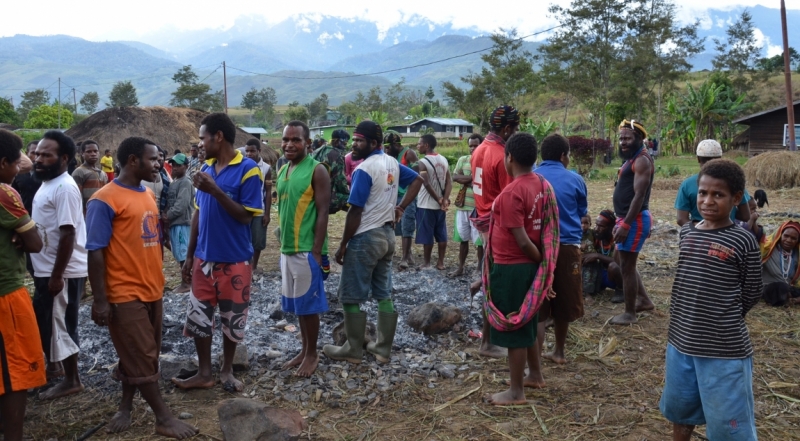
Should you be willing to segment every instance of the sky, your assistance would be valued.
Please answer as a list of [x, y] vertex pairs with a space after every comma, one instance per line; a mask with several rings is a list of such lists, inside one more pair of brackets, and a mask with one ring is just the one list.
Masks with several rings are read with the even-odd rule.
[[[421, 15], [437, 23], [452, 23], [455, 28], [472, 28], [489, 33], [501, 27], [518, 29], [523, 35], [547, 28], [554, 23], [547, 15], [548, 5], [553, 3], [568, 6], [571, 0], [541, 0], [500, 3], [501, 7], [491, 8], [491, 2], [470, 2], [451, 0], [406, 0], [391, 2], [383, 0], [349, 0], [345, 2], [326, 0], [303, 0], [291, 2], [277, 2], [258, 0], [199, 0], [189, 1], [139, 0], [132, 3], [100, 2], [93, 0], [44, 0], [35, 6], [46, 13], [31, 15], [30, 4], [26, 2], [7, 2], [3, 7], [4, 16], [18, 19], [5, 20], [0, 30], [0, 37], [22, 34], [39, 36], [44, 35], [66, 34], [94, 41], [117, 40], [137, 40], [162, 29], [191, 30], [230, 28], [239, 16], [263, 16], [271, 23], [278, 23], [296, 14], [317, 14], [348, 18], [361, 18], [377, 23], [379, 30], [384, 30], [415, 15]], [[680, 7], [679, 18], [686, 22], [705, 18], [705, 27], [713, 24], [707, 13], [708, 9], [727, 10], [759, 5], [775, 8], [779, 6], [779, 0], [675, 0]], [[800, 10], [800, 0], [787, 0], [787, 9]]]

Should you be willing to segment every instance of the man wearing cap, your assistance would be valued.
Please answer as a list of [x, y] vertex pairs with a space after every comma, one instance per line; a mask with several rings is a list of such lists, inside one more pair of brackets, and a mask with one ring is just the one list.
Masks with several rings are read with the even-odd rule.
[[[412, 249], [412, 241], [416, 228], [416, 216], [417, 206], [415, 198], [406, 208], [401, 219], [396, 223], [395, 232], [395, 236], [401, 236], [402, 256], [398, 268], [402, 270], [414, 265]], [[418, 171], [417, 165], [418, 159], [416, 152], [408, 147], [403, 147], [401, 135], [394, 131], [387, 131], [383, 141], [385, 153], [397, 159], [400, 164], [412, 169]], [[398, 190], [397, 204], [399, 205], [406, 193], [407, 188], [401, 187]]]
[[333, 214], [339, 211], [347, 209], [347, 200], [349, 196], [349, 189], [345, 174], [345, 146], [350, 137], [347, 131], [339, 128], [332, 133], [331, 145], [323, 144], [313, 152], [313, 159], [321, 163], [325, 164], [329, 172], [331, 187], [331, 198], [329, 210], [329, 214]]
[[[511, 106], [504, 105], [496, 108], [492, 113], [490, 120], [490, 131], [482, 143], [478, 146], [473, 155], [471, 164], [472, 170], [472, 186], [476, 210], [479, 218], [489, 217], [495, 199], [512, 179], [507, 172], [505, 166], [505, 143], [519, 128], [519, 115], [517, 110]], [[488, 321], [484, 318], [482, 334], [482, 341], [479, 354], [484, 356], [498, 358], [506, 356], [507, 351], [490, 343], [489, 339], [490, 327]], [[473, 283], [470, 289], [473, 294], [480, 289], [480, 280]], [[484, 232], [482, 241], [487, 244], [487, 238]]]
[[625, 161], [619, 171], [613, 195], [614, 212], [617, 218], [613, 233], [613, 237], [618, 253], [623, 279], [623, 287], [625, 306], [625, 312], [612, 318], [611, 324], [627, 325], [637, 323], [636, 312], [654, 309], [654, 305], [648, 297], [637, 268], [638, 255], [650, 233], [652, 217], [649, 211], [649, 201], [654, 175], [654, 164], [644, 145], [644, 139], [648, 136], [643, 124], [634, 120], [623, 120], [619, 127], [619, 154]]
[[[353, 135], [353, 156], [364, 161], [354, 171], [349, 201], [350, 205], [340, 246], [335, 256], [337, 263], [343, 265], [338, 294], [344, 313], [344, 324], [347, 340], [342, 346], [326, 345], [323, 349], [328, 358], [356, 363], [362, 362], [367, 316], [360, 308], [360, 304], [366, 301], [370, 295], [378, 302], [377, 341], [367, 344], [367, 350], [381, 362], [388, 362], [399, 316], [391, 300], [392, 286], [392, 260], [395, 248], [394, 225], [420, 190], [422, 179], [416, 172], [400, 164], [391, 156], [384, 154], [382, 142], [383, 136], [381, 126], [371, 121], [363, 121], [357, 126]], [[407, 187], [406, 196], [396, 205], [398, 187]]]
[[[680, 227], [690, 221], [694, 223], [704, 220], [697, 207], [698, 175], [694, 174], [683, 181], [676, 196], [675, 205], [677, 212], [677, 222]], [[720, 145], [716, 140], [710, 139], [706, 139], [699, 143], [696, 150], [696, 156], [701, 168], [708, 161], [722, 157], [722, 149]], [[743, 198], [740, 204], [732, 210], [731, 219], [748, 222], [750, 218], [750, 209], [748, 203], [751, 198], [746, 189], [745, 189]]]
[[[182, 267], [185, 261], [189, 242], [191, 220], [194, 213], [193, 192], [193, 186], [187, 175], [190, 160], [183, 153], [177, 153], [168, 161], [172, 166], [172, 176], [173, 180], [168, 189], [167, 198], [167, 204], [168, 208], [164, 216], [165, 227], [169, 229], [169, 237], [171, 244], [171, 250], [175, 259]], [[180, 285], [174, 289], [174, 293], [187, 293], [192, 287], [183, 280]]]

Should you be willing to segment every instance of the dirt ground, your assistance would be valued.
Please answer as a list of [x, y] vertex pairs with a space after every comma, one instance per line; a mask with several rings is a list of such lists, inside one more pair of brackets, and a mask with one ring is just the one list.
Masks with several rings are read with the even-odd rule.
[[[615, 327], [606, 322], [623, 307], [609, 302], [610, 291], [585, 306], [585, 317], [571, 326], [567, 346], [568, 363], [562, 367], [544, 360], [545, 390], [527, 390], [528, 405], [500, 409], [481, 402], [484, 395], [502, 390], [507, 376], [506, 360], [481, 359], [477, 354], [477, 344], [466, 336], [469, 329], [462, 329], [454, 340], [452, 334], [430, 337], [442, 343], [442, 357], [458, 367], [468, 362], [472, 368], [452, 379], [416, 377], [363, 404], [312, 400], [305, 406], [255, 394], [252, 398], [282, 407], [295, 408], [308, 417], [308, 428], [302, 439], [335, 440], [527, 440], [542, 439], [575, 440], [661, 440], [670, 438], [671, 428], [657, 408], [662, 389], [670, 291], [677, 258], [677, 246], [673, 204], [678, 181], [661, 182], [652, 195], [651, 208], [656, 220], [656, 229], [642, 253], [639, 269], [657, 310], [641, 314], [637, 326]], [[754, 388], [759, 438], [780, 440], [800, 439], [799, 384], [800, 326], [796, 309], [770, 308], [761, 303], [746, 317], [755, 349]], [[117, 388], [89, 388], [83, 394], [47, 403], [30, 397], [25, 425], [27, 436], [35, 440], [77, 439], [112, 416], [121, 394]], [[162, 382], [162, 391], [174, 413], [189, 412], [194, 416], [189, 421], [202, 430], [195, 439], [222, 440], [217, 413], [218, 402], [235, 396], [218, 388], [205, 391], [181, 392]], [[101, 428], [93, 438], [114, 440], [140, 440], [159, 439], [153, 432], [153, 416], [140, 397], [136, 399], [132, 428], [119, 436], [108, 436]], [[763, 211], [762, 224], [773, 227], [783, 219], [779, 216], [794, 212], [800, 190], [770, 193], [771, 207]], [[602, 209], [611, 207], [612, 182], [590, 181], [590, 212], [595, 215]], [[333, 216], [329, 235], [332, 246], [340, 240], [344, 216]], [[267, 271], [278, 271], [277, 251], [273, 249], [262, 255], [261, 264]], [[244, 376], [246, 397], [255, 390], [257, 375]], [[168, 285], [177, 284], [177, 269], [174, 263], [167, 264]], [[455, 268], [457, 247], [450, 246], [446, 262], [449, 270]], [[350, 370], [368, 376], [375, 374], [366, 363]], [[697, 428], [697, 439], [703, 439], [704, 428]], [[464, 397], [448, 406], [438, 407], [459, 397]], [[467, 354], [467, 362], [458, 355], [461, 350]], [[416, 249], [417, 259], [421, 260], [421, 249]], [[548, 332], [548, 342], [552, 342], [552, 332]]]

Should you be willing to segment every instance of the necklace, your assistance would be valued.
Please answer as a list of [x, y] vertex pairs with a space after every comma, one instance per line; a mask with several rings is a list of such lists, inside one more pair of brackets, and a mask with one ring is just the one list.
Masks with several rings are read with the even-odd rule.
[[790, 278], [791, 267], [792, 259], [792, 251], [787, 252], [781, 249], [781, 268], [783, 279], [788, 282]]
[[607, 248], [601, 239], [600, 244], [600, 249], [601, 253], [605, 256], [610, 256], [612, 252], [612, 247], [610, 243]]

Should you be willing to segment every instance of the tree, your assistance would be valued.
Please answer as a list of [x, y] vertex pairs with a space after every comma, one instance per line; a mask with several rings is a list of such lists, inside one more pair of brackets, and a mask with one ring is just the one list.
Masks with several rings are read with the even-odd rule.
[[369, 90], [366, 100], [362, 109], [368, 112], [382, 110], [383, 105], [383, 101], [381, 95], [381, 90], [379, 86], [375, 86]]
[[277, 96], [275, 90], [269, 87], [258, 90], [254, 86], [242, 96], [241, 106], [246, 108], [252, 112], [256, 111], [257, 119], [271, 125], [274, 118], [274, 107], [277, 103]]
[[221, 111], [224, 107], [222, 102], [224, 98], [223, 94], [219, 92], [211, 92], [211, 87], [203, 83], [197, 83], [198, 77], [193, 71], [190, 64], [181, 68], [171, 79], [180, 85], [171, 95], [170, 105], [178, 107], [185, 107], [210, 112], [217, 111]]
[[88, 114], [93, 114], [97, 109], [99, 105], [99, 97], [98, 93], [93, 91], [94, 92], [89, 92], [83, 95], [79, 102], [82, 109]]
[[[28, 113], [28, 117], [24, 123], [24, 128], [35, 129], [51, 129], [59, 127], [59, 106], [57, 103], [52, 105], [45, 104], [35, 107]], [[72, 112], [64, 106], [61, 106], [60, 115], [60, 128], [68, 128], [72, 125], [74, 118]]]
[[435, 96], [432, 86], [429, 86], [429, 87], [425, 93], [425, 97], [429, 100], [427, 101], [432, 101]]
[[[768, 73], [783, 73], [785, 65], [784, 60], [784, 53], [771, 57], [758, 59], [757, 68]], [[797, 70], [800, 70], [800, 55], [794, 48], [789, 47], [790, 69], [792, 64], [793, 65], [797, 66]]]
[[31, 91], [23, 92], [21, 97], [22, 99], [17, 109], [21, 121], [27, 120], [28, 113], [34, 108], [49, 103], [50, 99], [50, 93], [43, 89], [38, 89]]
[[537, 80], [532, 64], [533, 58], [529, 52], [522, 49], [522, 43], [515, 29], [505, 30], [501, 28], [500, 32], [492, 35], [491, 39], [494, 45], [490, 51], [480, 57], [486, 63], [479, 74], [472, 73], [460, 79], [472, 87], [468, 90], [464, 90], [449, 82], [444, 82], [443, 87], [448, 101], [474, 123], [478, 124], [484, 130], [488, 130], [488, 118], [492, 108], [502, 104], [515, 105], [521, 96], [534, 90]]
[[19, 117], [12, 104], [10, 100], [5, 98], [0, 98], [0, 123], [4, 123], [8, 124], [17, 125], [19, 122]]
[[303, 122], [308, 123], [310, 116], [307, 108], [303, 106], [290, 106], [284, 114], [284, 124], [290, 121], [294, 120], [298, 120]]
[[322, 93], [319, 97], [315, 98], [312, 102], [305, 105], [308, 110], [311, 120], [320, 120], [324, 119], [327, 113], [329, 103], [327, 94]]
[[138, 106], [139, 102], [137, 97], [136, 88], [132, 85], [131, 81], [120, 81], [115, 83], [109, 95], [109, 102], [105, 103], [107, 107], [125, 107]]
[[718, 53], [712, 61], [713, 68], [718, 71], [727, 71], [731, 78], [735, 91], [740, 94], [749, 92], [754, 84], [752, 75], [755, 71], [761, 54], [762, 48], [758, 43], [755, 36], [755, 28], [750, 12], [744, 11], [738, 20], [726, 30], [727, 38], [725, 42], [714, 38], [715, 49]]

